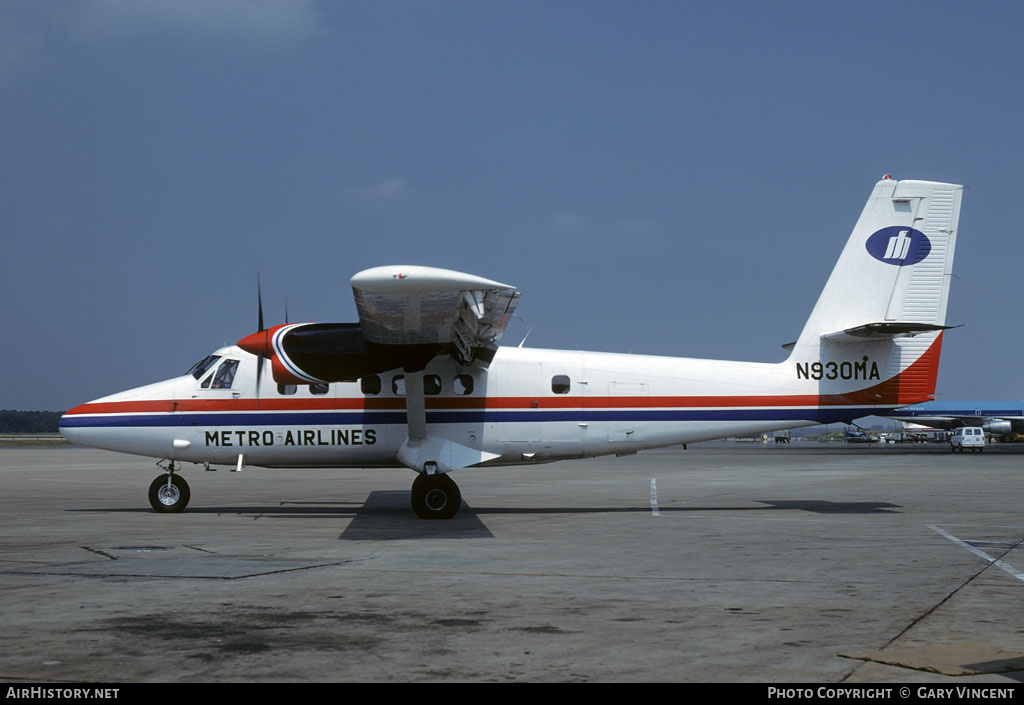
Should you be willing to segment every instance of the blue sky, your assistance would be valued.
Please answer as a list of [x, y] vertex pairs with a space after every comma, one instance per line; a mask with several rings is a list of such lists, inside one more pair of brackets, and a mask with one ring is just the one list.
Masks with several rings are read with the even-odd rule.
[[255, 331], [256, 272], [260, 273], [268, 322], [308, 320], [356, 321], [348, 279], [358, 270], [383, 264], [414, 263], [458, 269], [516, 285], [525, 293], [504, 344], [516, 344], [530, 328], [529, 346], [776, 361], [801, 328], [872, 186], [882, 174], [966, 184], [948, 322], [965, 326], [945, 335], [938, 399], [1021, 399], [1024, 395], [1019, 304], [1024, 247], [1015, 213], [1021, 199], [1024, 4], [1017, 2], [667, 2], [416, 0], [377, 1], [1, 0], [0, 10], [0, 219], [3, 241], [0, 276], [5, 328], [0, 408], [61, 410], [107, 393], [180, 374], [209, 351]]

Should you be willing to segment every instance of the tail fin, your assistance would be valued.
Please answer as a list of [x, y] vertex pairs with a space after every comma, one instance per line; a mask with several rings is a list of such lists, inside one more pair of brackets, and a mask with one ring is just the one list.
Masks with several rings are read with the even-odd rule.
[[[884, 405], [923, 402], [934, 393], [942, 331], [946, 328], [946, 309], [963, 186], [925, 181], [896, 181], [886, 178], [877, 183], [790, 356], [799, 373], [806, 369], [807, 378], [822, 382], [820, 392], [849, 394], [849, 384], [828, 385], [823, 382], [859, 379], [859, 364], [864, 363], [864, 379], [877, 381], [872, 387], [859, 390], [850, 402]], [[845, 378], [839, 365], [849, 364], [852, 376]], [[829, 376], [834, 367], [837, 376]]]

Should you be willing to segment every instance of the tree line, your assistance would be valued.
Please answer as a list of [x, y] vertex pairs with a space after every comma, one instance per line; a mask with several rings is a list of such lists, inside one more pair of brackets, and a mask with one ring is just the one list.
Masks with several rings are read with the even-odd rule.
[[0, 433], [57, 433], [59, 429], [59, 421], [63, 413], [58, 411], [32, 411], [0, 410]]

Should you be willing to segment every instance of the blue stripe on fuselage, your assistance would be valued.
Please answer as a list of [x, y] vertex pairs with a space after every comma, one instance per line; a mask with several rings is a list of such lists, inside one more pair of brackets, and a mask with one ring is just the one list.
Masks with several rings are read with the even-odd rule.
[[[457, 423], [464, 424], [500, 423], [649, 421], [654, 422], [697, 421], [807, 421], [827, 423], [886, 413], [886, 409], [845, 407], [839, 406], [784, 409], [706, 409], [608, 410], [508, 411], [483, 411], [427, 412], [426, 421], [431, 424]], [[243, 426], [351, 425], [375, 425], [406, 424], [406, 414], [402, 412], [356, 412], [223, 413], [135, 414], [74, 415], [61, 417], [60, 426], [66, 428], [105, 427], [196, 427]]]

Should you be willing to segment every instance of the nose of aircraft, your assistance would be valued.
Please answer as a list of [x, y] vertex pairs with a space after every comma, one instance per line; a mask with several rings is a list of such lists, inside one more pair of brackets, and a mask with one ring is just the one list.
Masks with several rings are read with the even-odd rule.
[[61, 417], [59, 423], [59, 431], [66, 440], [76, 445], [80, 445], [98, 447], [97, 438], [101, 438], [111, 424], [114, 417], [108, 412], [115, 411], [117, 407], [107, 402], [107, 397], [78, 405], [66, 411]]
[[138, 444], [124, 441], [135, 430], [152, 427], [156, 423], [154, 414], [162, 414], [173, 410], [179, 398], [185, 395], [195, 380], [189, 375], [130, 389], [90, 401], [67, 410], [62, 416], [59, 423], [59, 431], [66, 439], [74, 444], [133, 452]]
[[66, 411], [61, 417], [59, 423], [59, 431], [64, 438], [70, 442], [76, 442], [80, 440], [81, 435], [78, 431], [76, 421], [80, 418], [80, 414], [85, 413], [85, 405], [80, 405]]

